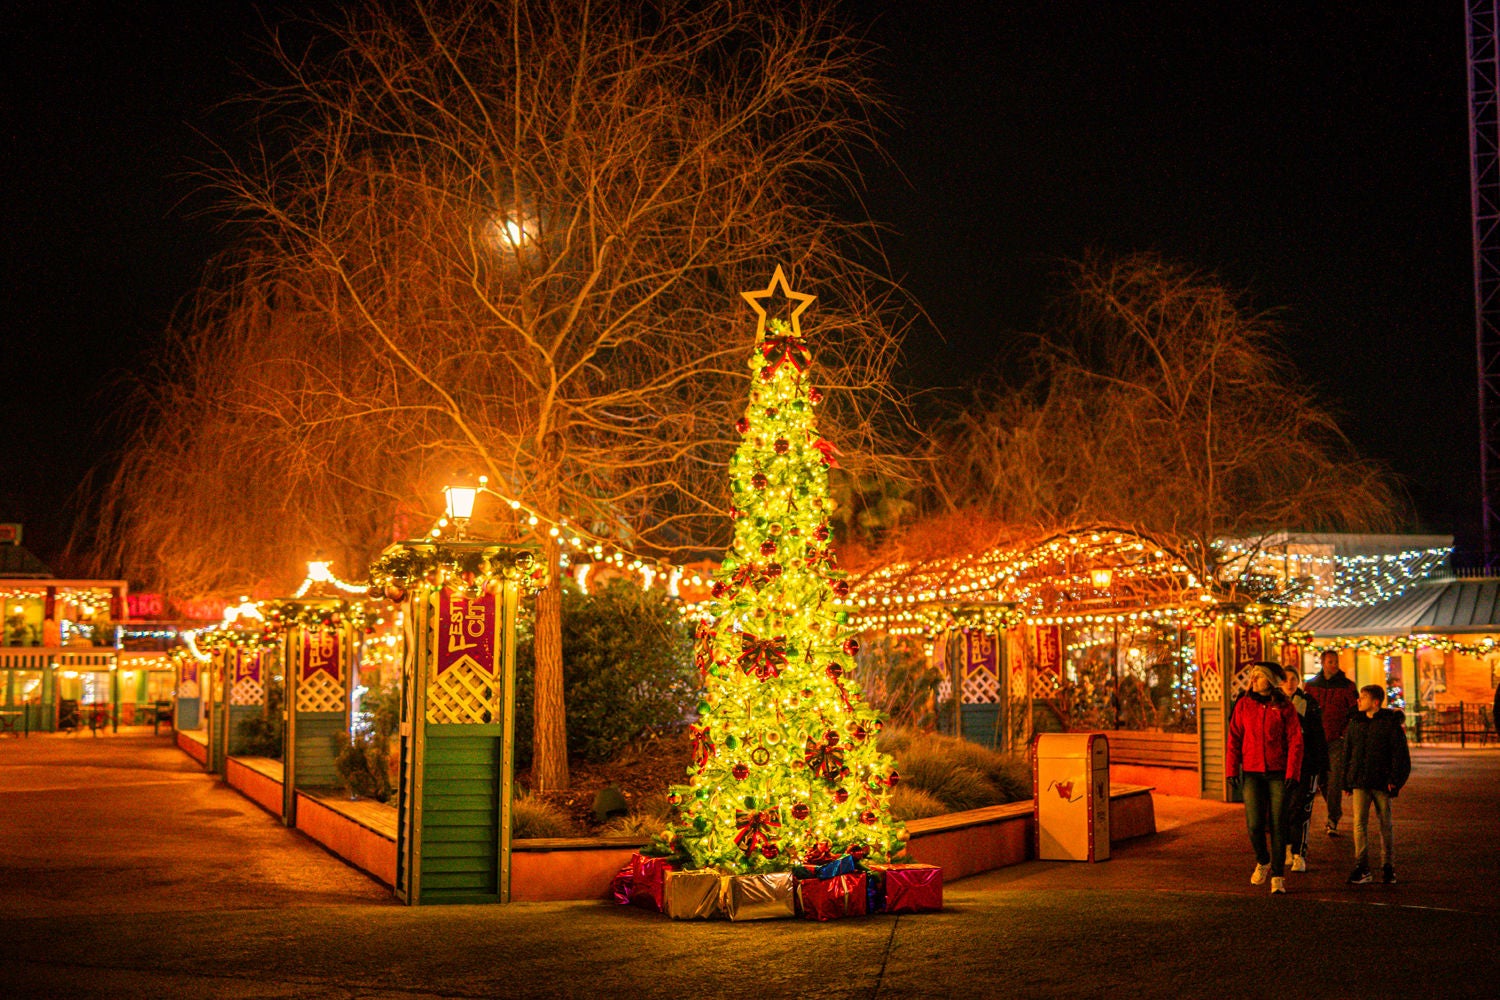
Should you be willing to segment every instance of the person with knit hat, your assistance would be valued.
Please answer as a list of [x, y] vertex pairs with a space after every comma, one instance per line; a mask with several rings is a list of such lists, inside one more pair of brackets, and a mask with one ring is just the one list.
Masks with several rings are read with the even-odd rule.
[[1294, 791], [1300, 778], [1304, 746], [1301, 723], [1294, 705], [1279, 688], [1284, 675], [1279, 664], [1259, 661], [1249, 668], [1249, 688], [1231, 710], [1226, 740], [1225, 775], [1241, 789], [1245, 805], [1247, 827], [1256, 862], [1250, 881], [1256, 885], [1264, 884], [1269, 874], [1272, 894], [1285, 894], [1285, 827], [1282, 821], [1289, 789]]

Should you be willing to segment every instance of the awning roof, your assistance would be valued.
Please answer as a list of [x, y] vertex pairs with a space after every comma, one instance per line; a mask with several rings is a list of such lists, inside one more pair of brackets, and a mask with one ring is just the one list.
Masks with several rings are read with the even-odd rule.
[[1368, 635], [1441, 634], [1468, 632], [1500, 632], [1500, 578], [1427, 580], [1393, 600], [1361, 605], [1315, 609], [1297, 623], [1296, 628], [1320, 638]]
[[1416, 586], [1397, 598], [1382, 602], [1314, 609], [1296, 623], [1296, 630], [1311, 633], [1317, 638], [1370, 635], [1403, 635], [1412, 632], [1420, 619], [1442, 592], [1444, 587], [1425, 584]]

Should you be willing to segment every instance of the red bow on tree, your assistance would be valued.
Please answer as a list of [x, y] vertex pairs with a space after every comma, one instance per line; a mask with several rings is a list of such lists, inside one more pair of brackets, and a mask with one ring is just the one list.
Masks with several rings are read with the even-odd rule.
[[837, 458], [839, 451], [831, 442], [824, 438], [820, 437], [814, 440], [813, 445], [822, 455], [822, 460], [825, 465], [832, 467], [837, 467]]
[[778, 808], [758, 811], [737, 811], [735, 821], [738, 829], [734, 839], [736, 846], [747, 855], [774, 841], [779, 834], [781, 823]]
[[754, 673], [758, 680], [763, 681], [776, 677], [788, 662], [785, 650], [785, 635], [779, 635], [766, 639], [760, 639], [752, 634], [746, 633], [742, 635], [742, 650], [738, 659], [739, 668], [746, 674]]
[[832, 744], [818, 743], [810, 739], [806, 742], [804, 759], [809, 769], [815, 774], [823, 778], [831, 780], [839, 775], [843, 768], [844, 756], [843, 748]]
[[689, 725], [689, 735], [692, 742], [695, 766], [702, 769], [716, 752], [716, 746], [709, 737], [709, 727], [705, 726]]
[[768, 363], [763, 372], [763, 377], [767, 379], [773, 378], [782, 364], [790, 362], [798, 373], [802, 373], [810, 362], [810, 354], [799, 337], [789, 335], [766, 339], [761, 346], [763, 356]]

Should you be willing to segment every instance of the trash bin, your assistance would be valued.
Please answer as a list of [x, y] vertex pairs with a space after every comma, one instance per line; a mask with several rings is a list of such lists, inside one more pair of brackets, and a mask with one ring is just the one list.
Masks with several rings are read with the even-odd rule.
[[1036, 857], [1042, 860], [1104, 861], [1110, 857], [1109, 810], [1110, 783], [1108, 742], [1103, 733], [1060, 733], [1039, 735], [1035, 746], [1033, 760], [1034, 794], [1034, 822], [1036, 833]]

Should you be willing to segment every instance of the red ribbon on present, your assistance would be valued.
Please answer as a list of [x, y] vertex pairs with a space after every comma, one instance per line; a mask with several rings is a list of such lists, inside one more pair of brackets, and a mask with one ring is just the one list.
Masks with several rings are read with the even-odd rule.
[[738, 659], [739, 668], [746, 674], [754, 673], [758, 680], [763, 681], [776, 677], [788, 663], [785, 651], [786, 635], [779, 635], [765, 639], [760, 639], [752, 634], [746, 633], [742, 635], [742, 650]]
[[842, 747], [832, 744], [818, 743], [809, 738], [805, 747], [804, 760], [810, 770], [818, 776], [831, 780], [841, 773], [844, 763], [844, 751]]
[[688, 731], [692, 742], [695, 766], [701, 769], [706, 766], [709, 759], [716, 754], [716, 746], [710, 738], [710, 731], [708, 726], [690, 725]]
[[735, 819], [738, 830], [734, 838], [734, 843], [743, 853], [750, 854], [775, 840], [781, 825], [779, 809], [756, 811], [737, 811]]
[[810, 353], [798, 336], [786, 335], [765, 340], [761, 348], [763, 357], [769, 363], [763, 372], [763, 377], [767, 379], [773, 378], [782, 364], [790, 362], [799, 374], [804, 372], [810, 361]]

